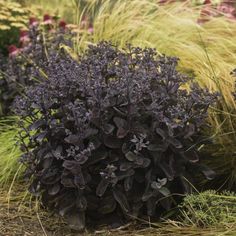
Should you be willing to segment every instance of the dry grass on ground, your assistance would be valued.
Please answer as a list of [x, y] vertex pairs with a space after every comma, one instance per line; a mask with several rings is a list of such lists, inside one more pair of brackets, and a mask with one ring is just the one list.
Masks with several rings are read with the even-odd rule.
[[181, 236], [222, 236], [227, 235], [232, 236], [236, 235], [236, 229], [228, 228], [206, 228], [204, 229], [191, 226], [184, 226], [180, 223], [168, 221], [168, 223], [156, 224], [144, 227], [140, 221], [137, 224], [127, 225], [120, 228], [111, 230], [103, 227], [92, 232], [78, 233], [71, 231], [61, 219], [39, 208], [35, 200], [30, 199], [30, 196], [25, 194], [22, 190], [22, 185], [15, 187], [11, 191], [7, 190], [0, 190], [0, 236], [73, 236], [80, 235], [84, 236], [97, 235], [108, 235], [117, 236], [121, 235], [140, 236]]

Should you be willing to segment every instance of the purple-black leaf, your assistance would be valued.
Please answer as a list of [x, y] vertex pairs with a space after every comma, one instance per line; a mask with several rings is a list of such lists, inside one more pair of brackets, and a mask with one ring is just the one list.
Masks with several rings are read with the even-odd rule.
[[166, 151], [166, 150], [168, 146], [167, 145], [159, 144], [151, 144], [149, 145], [148, 145], [147, 149], [151, 151], [158, 151], [162, 152]]
[[76, 208], [77, 206], [79, 210], [84, 211], [86, 210], [87, 206], [87, 201], [85, 197], [83, 196], [78, 196], [76, 199]]
[[48, 189], [48, 194], [51, 195], [56, 195], [60, 190], [60, 184], [56, 183], [58, 184], [52, 185], [54, 186], [49, 186]]
[[80, 211], [78, 210], [76, 211], [74, 210], [70, 212], [66, 215], [66, 220], [70, 228], [74, 230], [81, 231], [85, 228], [85, 215], [84, 211]]
[[43, 164], [43, 169], [46, 169], [50, 167], [53, 161], [53, 158], [51, 157], [47, 157], [49, 158], [45, 158], [43, 161], [42, 166]]
[[204, 165], [199, 165], [198, 167], [200, 170], [208, 180], [213, 180], [215, 178], [216, 174], [213, 170]]
[[45, 132], [47, 131], [43, 132], [35, 136], [35, 138], [38, 142], [42, 142], [45, 137], [47, 136], [47, 132]]
[[109, 185], [109, 182], [107, 180], [103, 179], [102, 179], [98, 185], [96, 189], [96, 195], [100, 197], [102, 197], [106, 191]]
[[114, 188], [112, 192], [113, 192], [113, 195], [115, 199], [118, 203], [124, 212], [126, 213], [130, 212], [130, 207], [126, 197], [121, 191], [115, 188]]
[[171, 166], [166, 163], [166, 162], [163, 161], [159, 163], [160, 168], [162, 169], [169, 181], [172, 181], [174, 178], [174, 171]]
[[65, 161], [64, 161], [62, 165], [65, 169], [69, 170], [73, 170], [77, 165], [78, 167], [78, 162], [76, 161], [71, 161], [67, 160]]
[[173, 137], [168, 137], [167, 140], [168, 142], [174, 146], [174, 147], [179, 149], [183, 147], [182, 143], [180, 141]]
[[151, 183], [151, 187], [156, 190], [158, 190], [162, 187], [161, 183], [154, 181]]
[[127, 191], [131, 190], [133, 184], [133, 180], [134, 180], [133, 176], [131, 176], [127, 177], [124, 181], [124, 187], [125, 191]]
[[151, 163], [151, 160], [147, 158], [143, 158], [143, 162], [142, 166], [143, 168], [147, 168]]
[[46, 124], [45, 120], [38, 120], [36, 121], [32, 124], [29, 126], [29, 130], [31, 131], [36, 130], [40, 128]]
[[65, 202], [60, 205], [59, 212], [59, 214], [62, 216], [64, 216], [69, 212], [74, 209], [75, 205], [75, 203], [73, 202], [69, 203], [68, 201]]
[[131, 176], [135, 174], [135, 171], [132, 169], [130, 169], [126, 171], [122, 171], [117, 174], [118, 181], [119, 180], [121, 180], [127, 177]]
[[127, 121], [126, 120], [119, 117], [114, 117], [113, 120], [115, 124], [117, 127], [118, 128], [126, 128], [127, 126]]
[[87, 166], [93, 165], [101, 161], [106, 159], [108, 155], [109, 154], [105, 151], [103, 150], [99, 150], [92, 153], [94, 154], [89, 158], [85, 164]]
[[104, 142], [105, 146], [107, 146], [109, 148], [116, 149], [121, 147], [122, 146], [122, 142], [121, 139], [118, 138], [114, 136], [110, 136], [106, 135], [105, 137], [104, 135]]
[[105, 124], [104, 123], [103, 128], [104, 133], [109, 135], [112, 134], [113, 130], [114, 132], [115, 126], [108, 123], [109, 124]]
[[77, 135], [72, 134], [68, 136], [64, 139], [65, 141], [65, 142], [76, 145], [79, 144], [80, 140], [79, 136]]
[[37, 196], [39, 196], [41, 188], [41, 184], [40, 183], [38, 180], [34, 180], [31, 184], [29, 188], [29, 192], [34, 195]]
[[120, 165], [120, 171], [126, 171], [133, 167], [133, 163], [127, 162], [122, 162]]
[[127, 160], [133, 162], [137, 159], [137, 155], [136, 155], [132, 152], [130, 151], [126, 153], [125, 156]]
[[76, 159], [79, 164], [81, 165], [85, 163], [86, 163], [87, 159], [88, 161], [88, 156], [84, 154], [79, 154], [75, 156]]
[[193, 150], [192, 152], [191, 150], [186, 152], [185, 152], [180, 155], [183, 155], [184, 158], [192, 163], [197, 163], [199, 161], [199, 157], [197, 153], [195, 153], [197, 152]]
[[85, 187], [85, 181], [82, 173], [80, 172], [78, 173], [76, 173], [78, 174], [74, 176], [74, 184], [80, 189], [84, 189]]
[[127, 121], [119, 117], [114, 117], [113, 120], [117, 128], [117, 137], [119, 138], [123, 138], [128, 134]]
[[84, 137], [85, 139], [95, 135], [98, 133], [98, 130], [93, 128], [90, 128], [86, 130], [85, 131]]
[[61, 180], [61, 184], [65, 187], [70, 188], [75, 188], [75, 186], [73, 178], [69, 177], [62, 176]]
[[98, 209], [98, 213], [99, 212], [102, 214], [107, 214], [111, 213], [115, 210], [117, 205], [115, 199], [111, 196], [107, 196], [109, 197], [105, 197], [103, 200], [102, 202], [101, 200], [101, 205]]
[[164, 139], [168, 138], [167, 137], [167, 133], [166, 135], [165, 131], [160, 128], [156, 128], [156, 133], [162, 137]]

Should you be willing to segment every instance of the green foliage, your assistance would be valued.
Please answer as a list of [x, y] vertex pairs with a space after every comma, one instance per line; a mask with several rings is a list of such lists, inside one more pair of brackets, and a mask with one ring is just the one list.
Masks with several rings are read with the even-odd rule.
[[7, 52], [7, 46], [11, 44], [17, 44], [19, 35], [19, 31], [21, 28], [25, 28], [28, 21], [28, 17], [29, 11], [25, 8], [24, 8], [18, 3], [12, 2], [10, 1], [0, 0], [0, 52], [5, 54], [6, 56]]
[[7, 187], [22, 175], [24, 169], [22, 165], [21, 165], [19, 161], [19, 157], [22, 153], [16, 145], [16, 141], [15, 138], [18, 133], [18, 128], [13, 124], [16, 122], [16, 118], [9, 117], [11, 118], [5, 118], [4, 120], [0, 120], [0, 174], [0, 188], [7, 186], [5, 187]]
[[204, 191], [206, 192], [188, 195], [184, 200], [180, 207], [181, 217], [180, 215], [181, 220], [188, 224], [199, 226], [215, 226], [219, 225], [226, 226], [229, 224], [235, 224], [236, 220], [236, 194], [231, 192], [224, 192], [220, 194], [215, 191]]

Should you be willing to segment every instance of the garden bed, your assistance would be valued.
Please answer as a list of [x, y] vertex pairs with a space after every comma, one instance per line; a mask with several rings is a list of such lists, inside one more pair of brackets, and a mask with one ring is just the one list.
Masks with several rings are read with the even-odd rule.
[[106, 236], [110, 235], [117, 236], [121, 235], [140, 236], [148, 235], [153, 236], [223, 236], [231, 236], [236, 235], [236, 224], [229, 225], [226, 227], [219, 227], [201, 228], [193, 226], [186, 226], [179, 222], [171, 221], [160, 223], [154, 223], [150, 224], [139, 221], [131, 224], [125, 225], [115, 229], [109, 229], [105, 226], [101, 226], [99, 229], [88, 231], [81, 233], [73, 231], [59, 218], [38, 207], [35, 200], [24, 200], [24, 195], [28, 199], [30, 195], [25, 195], [26, 193], [22, 191], [22, 185], [17, 185], [10, 192], [6, 190], [0, 190], [0, 235], [3, 236], [71, 236], [81, 235], [83, 236], [98, 235]]
[[[235, 28], [236, 12], [233, 0], [206, 0], [196, 7], [196, 1], [162, 0], [154, 4], [151, 0], [90, 1], [84, 0], [74, 6], [65, 5], [63, 0], [58, 4], [61, 11], [55, 12], [46, 7], [43, 0], [36, 3], [45, 7], [42, 12], [32, 8], [33, 0], [24, 0], [22, 5], [0, 0], [0, 6], [8, 3], [3, 10], [5, 15], [0, 20], [0, 38], [12, 38], [11, 45], [0, 45], [0, 183], [0, 236], [34, 235], [38, 236], [109, 235], [163, 236], [236, 235], [236, 176], [235, 172], [236, 114], [236, 86], [235, 82], [236, 42], [236, 32]], [[24, 15], [24, 21], [19, 21], [18, 13]]]

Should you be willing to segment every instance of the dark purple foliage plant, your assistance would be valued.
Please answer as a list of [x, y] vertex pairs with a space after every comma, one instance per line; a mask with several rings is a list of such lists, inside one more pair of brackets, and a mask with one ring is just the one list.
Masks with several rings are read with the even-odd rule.
[[[87, 225], [103, 220], [120, 219], [125, 221], [137, 217], [156, 217], [173, 207], [177, 198], [174, 196], [185, 194], [191, 191], [188, 181], [192, 181], [195, 173], [201, 172], [209, 179], [213, 179], [214, 173], [199, 162], [198, 148], [201, 143], [200, 129], [206, 125], [207, 109], [216, 100], [216, 95], [190, 81], [191, 79], [183, 75], [176, 70], [178, 59], [165, 56], [158, 56], [155, 50], [147, 48], [143, 49], [129, 45], [125, 49], [121, 50], [107, 42], [102, 42], [95, 46], [91, 46], [77, 62], [64, 52], [52, 55], [44, 69], [47, 79], [37, 77], [42, 82], [28, 88], [25, 96], [16, 100], [15, 106], [16, 112], [21, 118], [21, 131], [19, 135], [22, 148], [25, 152], [21, 159], [25, 164], [27, 168], [26, 176], [31, 178], [30, 192], [41, 197], [43, 205], [55, 211], [65, 218], [71, 228], [81, 231]], [[184, 88], [187, 83], [192, 83], [189, 90]]]
[[49, 24], [41, 23], [34, 18], [30, 18], [29, 30], [21, 30], [19, 37], [19, 43], [22, 45], [20, 49], [14, 45], [9, 46], [9, 57], [4, 57], [0, 55], [0, 104], [2, 107], [2, 114], [9, 114], [11, 110], [11, 106], [14, 99], [18, 94], [23, 94], [26, 87], [38, 82], [39, 74], [43, 73], [44, 68], [47, 64], [50, 57], [65, 46], [69, 48], [73, 48], [73, 38], [75, 35], [66, 27], [66, 23], [63, 21], [58, 22], [60, 23], [53, 22]]

